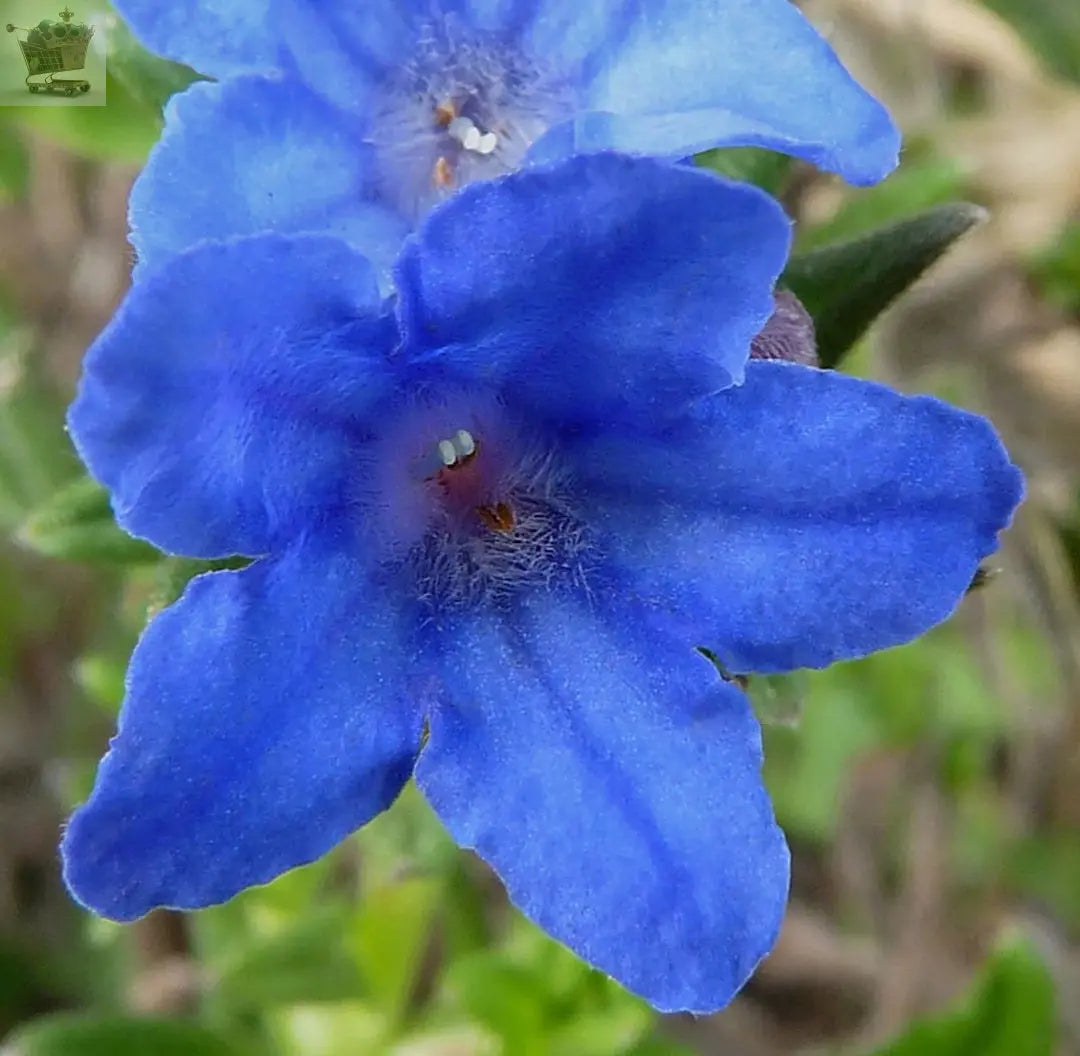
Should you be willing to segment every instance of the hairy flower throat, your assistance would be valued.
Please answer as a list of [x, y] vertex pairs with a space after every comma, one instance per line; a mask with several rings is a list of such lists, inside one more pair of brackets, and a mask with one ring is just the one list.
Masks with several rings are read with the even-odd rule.
[[570, 94], [564, 81], [550, 68], [502, 42], [466, 30], [451, 15], [425, 26], [419, 33], [413, 59], [397, 72], [376, 102], [369, 137], [378, 150], [381, 189], [407, 215], [416, 219], [456, 187], [508, 173], [520, 166], [529, 147], [545, 131], [571, 112]]
[[589, 548], [584, 523], [575, 515], [571, 483], [561, 468], [556, 446], [513, 420], [501, 403], [481, 394], [452, 393], [437, 399], [427, 398], [399, 414], [399, 427], [381, 441], [375, 469], [382, 536], [389, 560], [407, 576], [420, 603], [437, 612], [506, 598], [521, 590], [549, 586], [561, 577], [581, 581]]

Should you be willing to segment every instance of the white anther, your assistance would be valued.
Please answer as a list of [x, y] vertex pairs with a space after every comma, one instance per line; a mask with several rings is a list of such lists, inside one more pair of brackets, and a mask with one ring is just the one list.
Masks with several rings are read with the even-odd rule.
[[482, 132], [469, 118], [458, 116], [451, 121], [447, 127], [447, 133], [461, 144], [464, 149], [485, 155], [493, 153], [498, 144], [498, 136], [492, 132]]
[[461, 458], [466, 459], [473, 455], [476, 449], [476, 445], [474, 439], [468, 431], [462, 429], [457, 431], [454, 438], [454, 444], [457, 451]]
[[449, 467], [454, 465], [458, 458], [458, 452], [453, 442], [449, 440], [440, 440], [437, 446], [439, 456], [444, 466]]
[[467, 145], [467, 139], [471, 133], [478, 137], [479, 131], [471, 120], [466, 117], [459, 116], [452, 119], [447, 127], [447, 133], [463, 145]]

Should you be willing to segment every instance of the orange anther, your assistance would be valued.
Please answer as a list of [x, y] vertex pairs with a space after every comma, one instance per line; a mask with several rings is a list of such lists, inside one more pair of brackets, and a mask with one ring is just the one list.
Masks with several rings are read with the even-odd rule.
[[452, 99], [448, 98], [439, 103], [435, 108], [434, 112], [436, 123], [439, 127], [447, 128], [458, 115], [456, 107]]
[[436, 186], [442, 189], [450, 188], [453, 184], [453, 170], [451, 164], [445, 156], [439, 156], [435, 164], [433, 172], [433, 181]]
[[512, 509], [506, 502], [500, 502], [492, 506], [488, 505], [476, 507], [476, 513], [483, 524], [492, 531], [503, 532], [510, 532], [515, 526], [515, 517]]

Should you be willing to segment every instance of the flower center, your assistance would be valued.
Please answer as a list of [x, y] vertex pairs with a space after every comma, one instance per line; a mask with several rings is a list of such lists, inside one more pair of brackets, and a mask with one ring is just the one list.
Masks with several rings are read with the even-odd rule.
[[569, 87], [546, 65], [529, 58], [502, 41], [467, 31], [454, 16], [447, 16], [421, 27], [412, 61], [403, 66], [375, 103], [368, 137], [377, 150], [380, 190], [408, 217], [415, 221], [453, 190], [476, 180], [494, 178], [519, 167], [529, 147], [541, 134], [571, 111]]
[[573, 511], [570, 483], [561, 469], [555, 448], [513, 421], [499, 401], [480, 395], [453, 394], [441, 400], [428, 400], [397, 415], [399, 425], [379, 443], [372, 469], [377, 528], [388, 562], [406, 576], [419, 601], [433, 612], [504, 599], [525, 588], [549, 586], [562, 577], [583, 577], [589, 545], [584, 525]]
[[512, 506], [506, 501], [491, 498], [492, 494], [498, 495], [497, 484], [493, 493], [491, 483], [485, 479], [485, 468], [490, 476], [491, 467], [485, 467], [485, 459], [478, 459], [479, 450], [476, 442], [469, 430], [459, 429], [451, 437], [440, 439], [426, 457], [419, 460], [418, 469], [425, 484], [432, 484], [441, 494], [441, 499], [448, 512], [452, 511], [458, 519], [467, 518], [470, 511], [484, 527], [492, 531], [509, 532], [515, 528], [516, 522]]

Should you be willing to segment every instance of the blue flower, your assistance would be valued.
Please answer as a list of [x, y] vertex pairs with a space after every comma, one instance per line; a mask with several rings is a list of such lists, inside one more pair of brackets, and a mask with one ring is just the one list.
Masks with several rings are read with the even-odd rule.
[[164, 135], [132, 193], [132, 239], [144, 268], [205, 238], [223, 238], [265, 230], [334, 233], [352, 242], [384, 271], [389, 270], [404, 236], [431, 206], [465, 183], [513, 170], [525, 161], [548, 162], [573, 153], [608, 148], [678, 158], [715, 145], [758, 145], [797, 155], [862, 184], [882, 179], [896, 164], [900, 136], [883, 108], [857, 85], [789, 0], [366, 0], [362, 3], [284, 0], [272, 10], [251, 0], [224, 5], [128, 0], [118, 6], [148, 45], [226, 80], [196, 85], [170, 102]]
[[790, 225], [771, 198], [691, 168], [601, 153], [471, 186], [431, 214], [397, 260], [397, 305], [385, 315], [371, 266], [340, 239], [269, 234], [196, 246], [139, 283], [90, 352], [69, 426], [84, 459], [111, 491], [121, 523], [167, 550], [197, 556], [254, 555], [249, 568], [201, 576], [147, 627], [132, 659], [118, 733], [64, 839], [65, 878], [77, 898], [105, 916], [128, 921], [156, 906], [203, 907], [317, 857], [391, 803], [410, 774], [457, 841], [493, 865], [516, 904], [551, 934], [663, 1010], [711, 1011], [727, 1003], [775, 940], [787, 896], [789, 856], [760, 779], [760, 733], [746, 698], [696, 650], [707, 645], [733, 673], [819, 666], [908, 640], [949, 615], [1019, 499], [1021, 480], [987, 422], [929, 399], [788, 362], [746, 361], [749, 344], [773, 310], [772, 285], [786, 257]]

